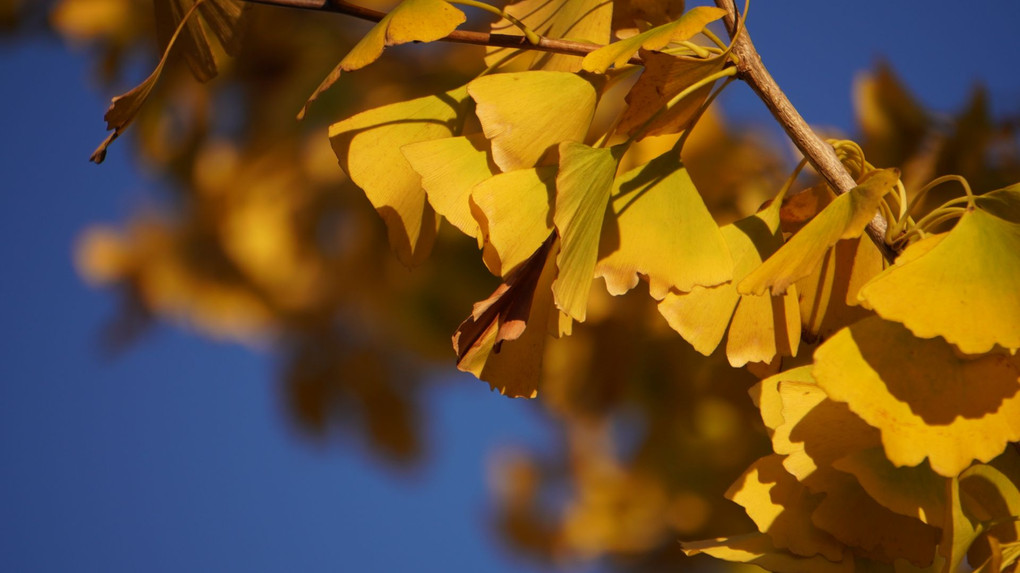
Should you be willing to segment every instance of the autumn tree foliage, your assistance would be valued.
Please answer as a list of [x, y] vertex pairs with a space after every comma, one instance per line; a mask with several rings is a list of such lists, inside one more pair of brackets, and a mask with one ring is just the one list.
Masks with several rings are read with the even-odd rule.
[[[493, 473], [497, 526], [512, 545], [549, 561], [622, 556], [636, 568], [749, 562], [771, 571], [1016, 571], [1020, 553], [1020, 166], [1014, 123], [990, 121], [980, 93], [947, 129], [917, 104], [889, 69], [879, 68], [858, 85], [859, 140], [818, 140], [774, 85], [752, 44], [753, 24], [728, 0], [693, 7], [677, 1], [524, 0], [504, 6], [471, 0], [406, 0], [380, 8], [334, 1], [267, 0], [274, 8], [232, 0], [60, 0], [50, 16], [60, 34], [99, 46], [98, 70], [110, 77], [155, 34], [162, 58], [144, 83], [114, 99], [106, 117], [110, 133], [91, 157], [98, 163], [126, 129], [138, 158], [163, 173], [178, 194], [167, 212], [142, 214], [121, 228], [97, 227], [83, 235], [78, 260], [86, 278], [121, 290], [125, 308], [106, 334], [111, 345], [123, 345], [156, 317], [187, 323], [214, 337], [272, 344], [283, 355], [285, 387], [297, 421], [314, 433], [342, 426], [366, 436], [382, 455], [409, 462], [419, 454], [419, 397], [432, 383], [423, 368], [447, 359], [508, 397], [536, 398], [559, 424], [563, 455], [508, 453]], [[775, 143], [729, 128], [712, 102], [723, 89], [741, 89], [741, 79], [758, 93], [806, 159], [786, 167]], [[366, 29], [325, 11], [373, 22]]]

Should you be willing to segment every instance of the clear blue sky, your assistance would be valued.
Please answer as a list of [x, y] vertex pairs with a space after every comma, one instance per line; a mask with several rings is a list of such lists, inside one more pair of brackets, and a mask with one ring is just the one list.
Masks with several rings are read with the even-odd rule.
[[[541, 444], [544, 431], [528, 402], [502, 399], [468, 377], [459, 377], [430, 397], [429, 462], [407, 475], [378, 464], [351, 441], [322, 446], [302, 441], [290, 431], [278, 397], [272, 358], [237, 346], [219, 344], [164, 326], [116, 360], [102, 359], [95, 334], [114, 310], [114, 295], [86, 288], [71, 266], [72, 241], [89, 222], [123, 222], [143, 201], [152, 185], [134, 172], [117, 145], [101, 169], [86, 159], [103, 134], [102, 115], [111, 94], [99, 94], [89, 85], [87, 59], [52, 41], [0, 42], [0, 126], [0, 390], [0, 571], [482, 571], [535, 571], [535, 564], [513, 560], [486, 526], [485, 456], [501, 444]], [[883, 55], [927, 105], [944, 110], [958, 109], [977, 80], [988, 85], [997, 111], [1020, 112], [1020, 82], [1015, 61], [1020, 52], [1020, 2], [1013, 0], [963, 2], [784, 2], [754, 2], [749, 26], [768, 67], [809, 121], [847, 129], [852, 126], [851, 81]], [[738, 84], [723, 101], [737, 118], [768, 121], [757, 102]]]

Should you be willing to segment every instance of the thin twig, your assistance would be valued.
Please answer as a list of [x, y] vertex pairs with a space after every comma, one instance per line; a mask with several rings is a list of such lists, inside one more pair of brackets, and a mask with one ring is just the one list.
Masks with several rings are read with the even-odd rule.
[[[857, 184], [839, 160], [832, 146], [825, 142], [814, 133], [766, 69], [745, 28], [741, 26], [738, 37], [732, 38], [736, 25], [736, 12], [733, 0], [715, 0], [716, 5], [727, 11], [725, 22], [733, 43], [733, 53], [739, 58], [738, 77], [746, 82], [764, 103], [797, 147], [817, 171], [838, 194], [847, 193]], [[865, 231], [890, 263], [895, 259], [897, 253], [884, 241], [888, 223], [880, 213], [874, 217]]]
[[[463, 30], [455, 30], [441, 40], [449, 42], [496, 47], [526, 49], [570, 55], [584, 56], [602, 47], [601, 45], [540, 37], [537, 44], [530, 43], [525, 36], [502, 34], [495, 34]], [[368, 21], [378, 22], [387, 14], [338, 0], [246, 0], [254, 3], [344, 14]], [[640, 59], [636, 57], [631, 59], [631, 63], [640, 64]]]

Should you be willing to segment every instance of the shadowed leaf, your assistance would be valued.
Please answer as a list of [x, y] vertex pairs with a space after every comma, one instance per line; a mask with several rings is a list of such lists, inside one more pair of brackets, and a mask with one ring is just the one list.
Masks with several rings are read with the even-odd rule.
[[850, 555], [838, 562], [833, 562], [821, 556], [809, 557], [801, 557], [775, 547], [767, 534], [756, 533], [719, 539], [680, 543], [684, 551], [689, 556], [704, 553], [723, 560], [739, 563], [750, 563], [776, 573], [852, 573], [856, 571], [853, 559]]

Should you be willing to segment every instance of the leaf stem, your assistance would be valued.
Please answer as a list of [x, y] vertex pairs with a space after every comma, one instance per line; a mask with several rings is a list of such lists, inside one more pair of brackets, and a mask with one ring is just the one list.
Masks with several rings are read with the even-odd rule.
[[532, 45], [538, 45], [541, 41], [540, 36], [519, 20], [505, 11], [488, 4], [474, 0], [447, 0], [453, 4], [457, 4], [474, 7], [491, 13], [505, 19], [520, 30]]
[[633, 133], [623, 145], [629, 145], [643, 136], [652, 123], [681, 101], [703, 87], [711, 84], [717, 80], [726, 77], [731, 77], [737, 75], [737, 69], [732, 66], [727, 66], [721, 70], [702, 79], [689, 86], [675, 96], [664, 106], [658, 110], [636, 130]]
[[[726, 10], [727, 14], [724, 19], [733, 44], [733, 52], [739, 59], [737, 66], [738, 74], [760, 98], [797, 147], [819, 173], [838, 194], [843, 194], [851, 190], [857, 184], [840, 162], [831, 145], [827, 144], [814, 133], [763, 65], [761, 57], [755, 48], [745, 27], [736, 29], [737, 15], [733, 0], [715, 0], [716, 5]], [[866, 232], [888, 261], [893, 261], [897, 254], [886, 241], [887, 222], [881, 215], [877, 215], [867, 226]]]

